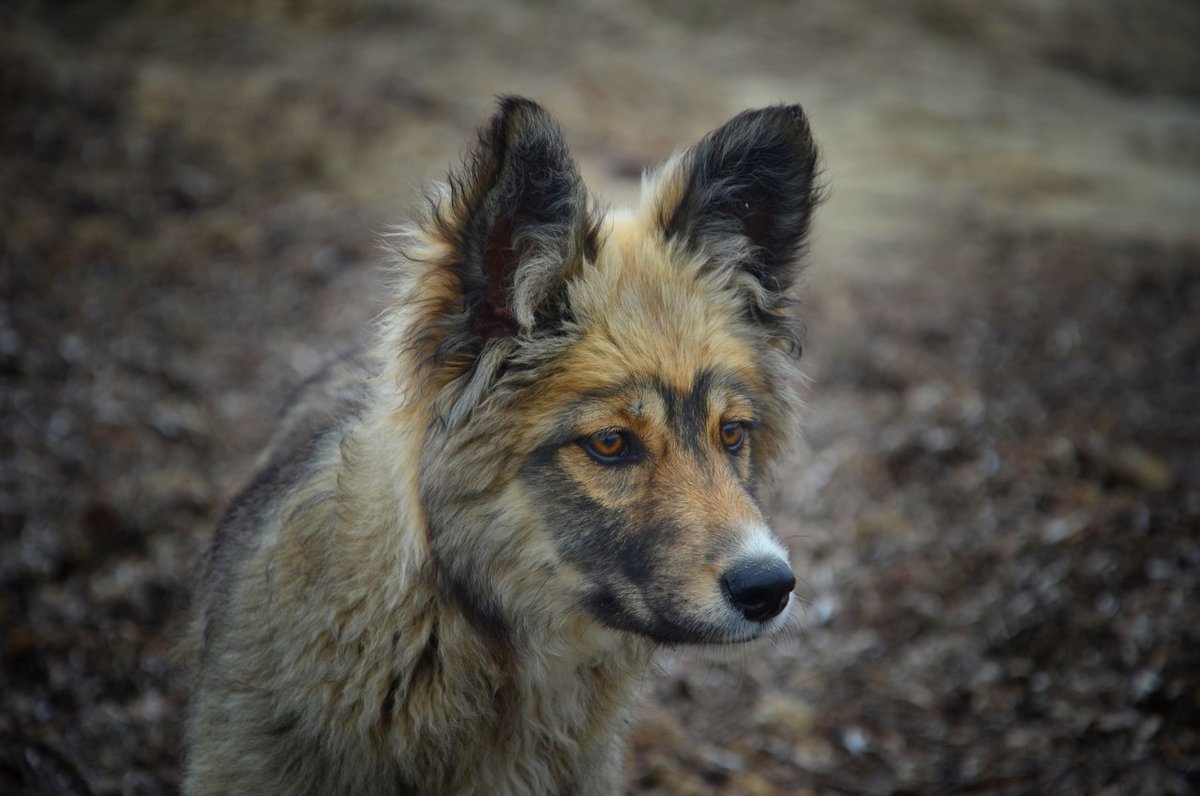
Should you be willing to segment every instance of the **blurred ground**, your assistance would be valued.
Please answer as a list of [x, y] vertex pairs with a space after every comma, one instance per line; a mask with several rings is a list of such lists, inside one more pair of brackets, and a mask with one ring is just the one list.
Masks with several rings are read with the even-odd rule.
[[1191, 793], [1200, 790], [1200, 76], [1200, 9], [1182, 0], [1027, 0], [995, 5], [933, 0], [679, 5], [658, 0], [487, 3], [115, 2], [10, 5], [0, 40], [0, 792], [147, 795], [175, 790], [183, 688], [169, 655], [192, 566], [225, 500], [245, 477], [284, 394], [326, 356], [354, 340], [380, 306], [377, 233], [403, 216], [418, 183], [442, 175], [501, 91], [530, 94], [559, 116], [597, 194], [618, 203], [635, 195], [640, 171], [745, 107], [783, 100], [803, 102], [824, 148], [831, 198], [819, 214], [806, 307], [811, 406], [806, 448], [777, 487], [776, 525], [790, 540], [808, 604], [798, 636], [736, 665], [667, 658], [629, 753], [633, 793]]

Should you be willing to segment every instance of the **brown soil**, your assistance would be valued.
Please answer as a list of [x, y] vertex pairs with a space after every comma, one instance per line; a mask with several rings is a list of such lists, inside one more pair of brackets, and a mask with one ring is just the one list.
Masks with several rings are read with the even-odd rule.
[[403, 217], [419, 182], [440, 176], [503, 91], [535, 96], [560, 118], [593, 187], [617, 204], [635, 196], [639, 172], [743, 108], [781, 100], [804, 102], [823, 147], [831, 198], [819, 213], [806, 304], [810, 409], [806, 446], [777, 487], [775, 526], [790, 539], [806, 602], [800, 633], [748, 660], [711, 664], [685, 654], [667, 656], [632, 742], [628, 771], [633, 793], [1193, 793], [1200, 789], [1200, 110], [1200, 12], [1189, 2], [1114, 0], [969, 4], [940, 0], [768, 3], [583, 2], [571, 10], [535, 0], [460, 4], [374, 0], [258, 3], [15, 3], [0, 33], [0, 793], [158, 794], [177, 788], [184, 690], [170, 657], [192, 570], [224, 501], [246, 477], [284, 395], [323, 359], [357, 339], [380, 306], [379, 233]]

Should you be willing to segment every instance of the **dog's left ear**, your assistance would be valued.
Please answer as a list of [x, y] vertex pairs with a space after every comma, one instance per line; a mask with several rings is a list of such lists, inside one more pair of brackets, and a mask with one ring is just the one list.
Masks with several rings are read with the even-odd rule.
[[661, 180], [656, 210], [662, 231], [669, 240], [679, 240], [693, 252], [732, 262], [753, 276], [769, 295], [782, 295], [792, 286], [799, 271], [797, 260], [806, 239], [812, 212], [820, 197], [815, 182], [818, 152], [803, 110], [795, 104], [743, 112], [667, 165]]

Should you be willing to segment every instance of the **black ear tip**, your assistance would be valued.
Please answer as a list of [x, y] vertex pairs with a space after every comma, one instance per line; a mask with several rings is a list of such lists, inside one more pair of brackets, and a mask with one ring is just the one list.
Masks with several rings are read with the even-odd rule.
[[800, 104], [780, 104], [762, 109], [763, 113], [767, 114], [779, 120], [807, 125], [807, 116], [803, 108]]
[[542, 110], [542, 107], [537, 103], [529, 98], [513, 94], [497, 95], [497, 103], [501, 112], [508, 112], [521, 107], [529, 108], [535, 110]]
[[743, 111], [714, 133], [715, 135], [738, 136], [784, 136], [801, 141], [811, 141], [811, 133], [807, 115], [799, 104], [785, 105], [781, 104]]
[[780, 104], [744, 111], [710, 134], [697, 148], [704, 151], [710, 145], [709, 153], [719, 158], [729, 157], [736, 162], [752, 153], [761, 163], [788, 164], [810, 180], [816, 168], [819, 150], [802, 106], [798, 104]]
[[801, 106], [797, 104], [790, 105], [778, 105], [747, 112], [748, 120], [753, 126], [769, 129], [795, 139], [796, 141], [807, 145], [811, 144], [811, 131], [806, 114]]
[[777, 106], [777, 112], [784, 117], [794, 122], [802, 123], [807, 127], [807, 116], [802, 106], [798, 104], [785, 105]]
[[497, 99], [497, 118], [526, 122], [537, 120], [551, 120], [550, 115], [543, 106], [532, 100], [518, 95], [499, 95]]
[[560, 128], [550, 113], [537, 103], [527, 98], [515, 95], [503, 95], [498, 97], [498, 109], [487, 126], [485, 139], [495, 149], [502, 152], [513, 146], [527, 148], [537, 146], [540, 154], [549, 154], [554, 151], [565, 151], [566, 147]]

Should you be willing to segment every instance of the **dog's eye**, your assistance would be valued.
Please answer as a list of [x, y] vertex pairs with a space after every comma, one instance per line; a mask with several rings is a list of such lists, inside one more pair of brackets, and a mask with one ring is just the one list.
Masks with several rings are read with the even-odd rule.
[[731, 453], [735, 453], [741, 449], [745, 440], [745, 425], [737, 421], [732, 421], [722, 424], [720, 431], [721, 441], [725, 448]]
[[635, 458], [633, 446], [626, 432], [615, 430], [605, 430], [583, 438], [580, 443], [591, 457], [602, 464], [615, 464]]

